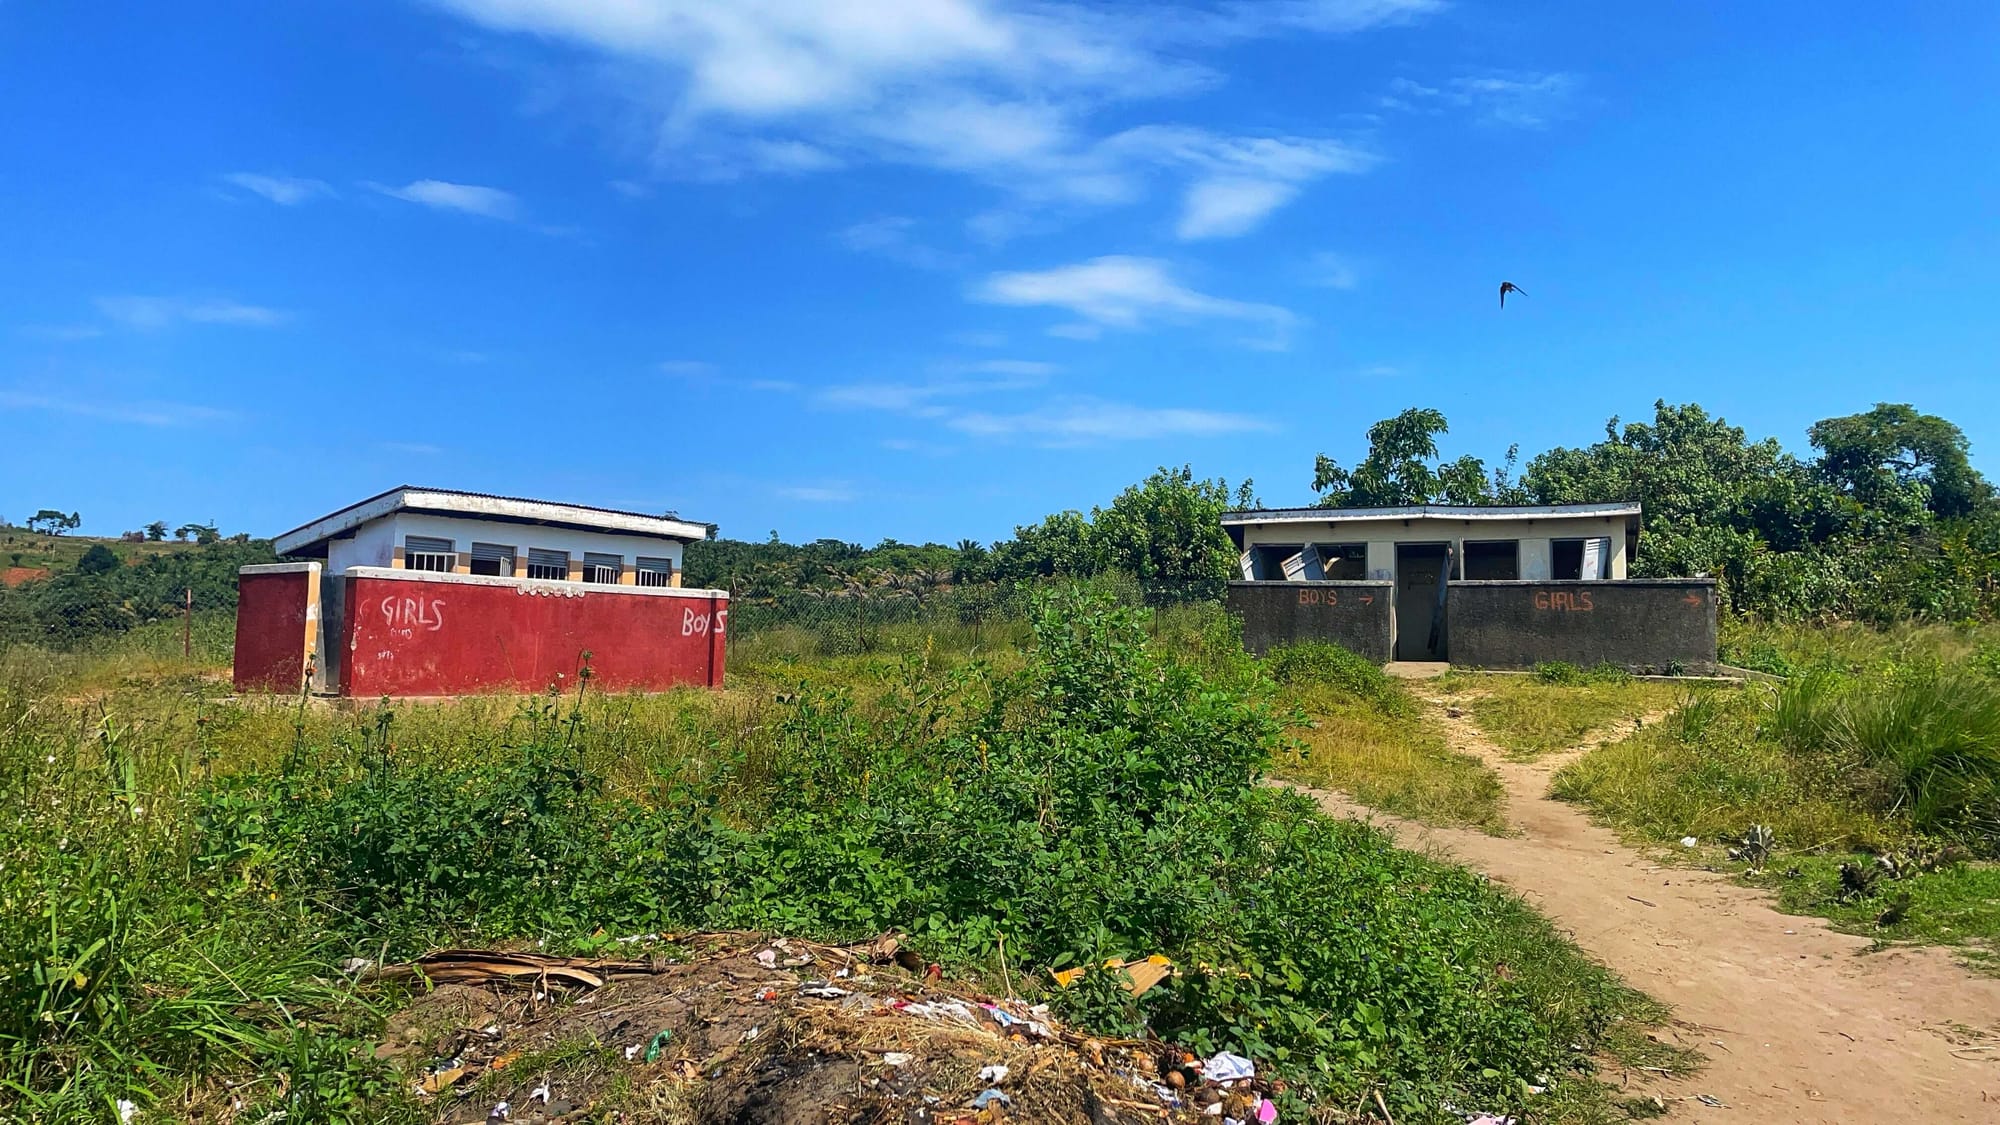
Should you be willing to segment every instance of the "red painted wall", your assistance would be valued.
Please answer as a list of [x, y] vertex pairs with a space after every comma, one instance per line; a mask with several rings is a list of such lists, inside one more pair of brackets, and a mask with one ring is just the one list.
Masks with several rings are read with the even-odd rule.
[[431, 696], [497, 691], [538, 692], [557, 682], [573, 687], [584, 650], [592, 652], [593, 687], [608, 690], [664, 690], [678, 685], [719, 685], [723, 674], [727, 599], [724, 595], [665, 595], [584, 588], [348, 576], [338, 642], [343, 648], [339, 689], [344, 696]]
[[237, 692], [262, 691], [297, 693], [301, 687], [308, 626], [307, 615], [308, 591], [313, 575], [306, 570], [281, 573], [240, 575], [233, 680]]

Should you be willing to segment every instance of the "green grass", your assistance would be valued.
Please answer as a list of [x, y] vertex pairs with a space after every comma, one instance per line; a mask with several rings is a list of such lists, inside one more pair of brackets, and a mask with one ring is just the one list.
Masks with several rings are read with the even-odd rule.
[[[1279, 737], [1280, 690], [1241, 652], [1212, 608], [1139, 619], [1095, 601], [1051, 605], [1029, 650], [990, 652], [935, 634], [841, 656], [732, 652], [731, 690], [646, 696], [494, 697], [383, 708], [226, 699], [212, 672], [99, 654], [116, 672], [19, 650], [0, 659], [0, 847], [0, 1116], [108, 1120], [122, 1097], [165, 1119], [241, 1097], [255, 1118], [405, 1120], [408, 1083], [364, 1047], [397, 993], [353, 986], [331, 969], [347, 956], [403, 956], [433, 944], [540, 941], [555, 949], [581, 947], [600, 929], [760, 928], [834, 939], [900, 929], [918, 949], [967, 973], [992, 963], [999, 933], [1017, 970], [1146, 951], [1219, 968], [1104, 1008], [1073, 1000], [1065, 1017], [1096, 1028], [1149, 1027], [1200, 1048], [1244, 1050], [1332, 1104], [1381, 1087], [1400, 1121], [1444, 1100], [1586, 1122], [1611, 1112], [1588, 1064], [1663, 1011], [1588, 959], [1524, 903], [1469, 872], [1397, 849], [1378, 831], [1321, 816], [1306, 799], [1255, 784]], [[1521, 1084], [1547, 1076], [1552, 1093], [1527, 1104]]]
[[1332, 644], [1303, 644], [1275, 649], [1264, 660], [1265, 669], [1280, 686], [1280, 703], [1299, 717], [1288, 730], [1293, 745], [1274, 759], [1273, 773], [1305, 785], [1339, 791], [1368, 806], [1427, 824], [1477, 827], [1497, 834], [1504, 831], [1501, 782], [1476, 758], [1449, 750], [1441, 733], [1402, 681], [1387, 676], [1379, 666]]
[[1671, 683], [1638, 680], [1628, 676], [1587, 678], [1584, 682], [1549, 682], [1538, 676], [1510, 676], [1454, 674], [1440, 682], [1447, 692], [1472, 696], [1465, 705], [1476, 725], [1511, 756], [1527, 760], [1576, 746], [1588, 735], [1620, 736], [1629, 732], [1633, 719], [1677, 706], [1691, 688]]
[[[1838, 868], [1845, 862], [1873, 871], [1877, 854], [1910, 846], [1935, 847], [1939, 829], [1978, 852], [1992, 853], [1995, 841], [1977, 805], [1940, 808], [1941, 792], [1977, 799], [1985, 792], [1958, 779], [1925, 787], [1897, 763], [1937, 760], [1920, 752], [1926, 732], [1963, 740], [1966, 713], [1980, 714], [1976, 685], [1940, 694], [1934, 670], [1848, 682], [1805, 676], [1781, 687], [1756, 685], [1706, 692], [1662, 724], [1592, 752], [1557, 773], [1551, 794], [1586, 805], [1595, 816], [1646, 840], [1667, 846], [1683, 861], [1709, 863], [1776, 892], [1781, 910], [1829, 918], [1838, 928], [1887, 940], [1954, 945], [1972, 965], [2000, 972], [2000, 868], [1989, 862], [1960, 863], [1900, 880], [1880, 879], [1869, 894], [1845, 895]], [[1722, 842], [1742, 835], [1752, 823], [1772, 828], [1778, 849], [1760, 875], [1726, 858]], [[1884, 928], [1875, 919], [1906, 894], [1910, 902], [1901, 920]], [[1692, 853], [1677, 846], [1688, 835], [1702, 842]], [[1930, 793], [1930, 800], [1904, 799], [1912, 791]], [[1889, 745], [1874, 751], [1870, 740], [1888, 737]]]

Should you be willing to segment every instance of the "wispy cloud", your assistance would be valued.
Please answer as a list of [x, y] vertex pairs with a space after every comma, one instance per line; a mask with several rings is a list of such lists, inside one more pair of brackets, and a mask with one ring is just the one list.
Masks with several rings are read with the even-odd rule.
[[823, 482], [809, 485], [782, 486], [776, 489], [776, 494], [783, 498], [812, 503], [842, 503], [851, 501], [856, 498], [853, 488], [845, 482]]
[[463, 184], [424, 178], [399, 187], [375, 183], [365, 184], [370, 188], [387, 196], [441, 210], [447, 210], [506, 221], [516, 221], [522, 216], [523, 210], [519, 199], [512, 193], [493, 187]]
[[1448, 108], [1466, 110], [1487, 125], [1538, 130], [1568, 115], [1582, 80], [1574, 74], [1559, 72], [1489, 71], [1452, 78], [1440, 85], [1428, 85], [1406, 78], [1393, 79], [1380, 103], [1384, 109], [1436, 113]]
[[1305, 270], [1305, 279], [1308, 283], [1332, 289], [1351, 290], [1359, 284], [1361, 276], [1360, 268], [1354, 260], [1346, 256], [1329, 251], [1315, 254], [1308, 260]]
[[[1175, 176], [1190, 192], [1179, 227], [1191, 239], [1246, 231], [1320, 175], [1366, 168], [1354, 151], [1327, 139], [1242, 137], [1174, 127], [1200, 145], [1163, 152], [1094, 123], [1114, 110], [1129, 124], [1135, 102], [1211, 88], [1223, 77], [1200, 57], [1254, 38], [1346, 35], [1420, 18], [1442, 6], [1439, 0], [1218, 0], [1186, 7], [1021, 0], [877, 0], [861, 5], [808, 0], [762, 0], [754, 6], [687, 0], [431, 0], [485, 29], [582, 47], [586, 65], [657, 122], [656, 174], [711, 178], [760, 173], [801, 174], [866, 163], [901, 163], [977, 177], [1027, 201], [1099, 206], [1135, 201], [1152, 175]], [[1258, 145], [1294, 149], [1277, 168]], [[1014, 224], [995, 221], [982, 236], [1000, 242]]]
[[854, 224], [836, 233], [837, 240], [850, 250], [882, 257], [921, 269], [940, 270], [952, 267], [959, 261], [956, 257], [918, 240], [913, 233], [918, 224], [915, 219], [899, 216], [885, 216]]
[[1000, 305], [1058, 307], [1099, 325], [1133, 330], [1153, 323], [1216, 319], [1249, 322], [1263, 326], [1265, 334], [1248, 342], [1260, 347], [1283, 347], [1296, 318], [1287, 308], [1224, 298], [1198, 292], [1176, 281], [1168, 264], [1158, 259], [1124, 256], [1105, 256], [1047, 270], [996, 273], [974, 288], [973, 300]]
[[52, 325], [48, 324], [17, 325], [14, 330], [17, 334], [26, 338], [58, 342], [73, 342], [102, 336], [105, 332], [100, 326], [87, 324]]
[[1045, 330], [1050, 337], [1082, 341], [1093, 341], [1102, 337], [1103, 327], [1098, 324], [1078, 322], [1056, 323]]
[[1196, 409], [1155, 407], [1088, 398], [1071, 398], [1017, 413], [969, 411], [947, 419], [945, 424], [960, 432], [987, 437], [1028, 439], [1038, 444], [1059, 446], [1180, 436], [1207, 436], [1271, 429], [1270, 423], [1246, 414]]
[[121, 401], [105, 398], [87, 400], [20, 391], [0, 391], [0, 409], [52, 412], [113, 422], [158, 427], [180, 427], [216, 421], [234, 417], [229, 411], [201, 405], [154, 401]]
[[714, 376], [720, 371], [716, 364], [706, 361], [690, 359], [672, 359], [659, 362], [656, 366], [663, 374], [690, 379], [706, 379]]
[[320, 197], [331, 197], [336, 193], [329, 184], [317, 179], [246, 172], [224, 174], [223, 180], [235, 186], [283, 206], [296, 206]]
[[103, 315], [129, 328], [141, 330], [157, 330], [184, 323], [270, 327], [285, 323], [291, 318], [291, 313], [267, 307], [245, 304], [226, 299], [191, 299], [149, 296], [111, 296], [98, 298], [95, 303]]

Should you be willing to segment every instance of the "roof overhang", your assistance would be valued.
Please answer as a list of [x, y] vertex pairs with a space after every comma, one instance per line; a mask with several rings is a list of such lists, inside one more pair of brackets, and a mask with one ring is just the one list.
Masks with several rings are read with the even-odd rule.
[[408, 512], [487, 521], [528, 524], [656, 538], [686, 543], [706, 539], [709, 526], [675, 518], [530, 499], [405, 486], [382, 493], [274, 537], [273, 548], [280, 555], [298, 554], [318, 544], [350, 533], [364, 524], [400, 512]]
[[1492, 506], [1436, 505], [1366, 508], [1297, 508], [1224, 512], [1222, 525], [1232, 527], [1279, 523], [1330, 523], [1392, 519], [1446, 519], [1472, 522], [1556, 518], [1601, 518], [1638, 517], [1642, 512], [1638, 501], [1586, 504]]

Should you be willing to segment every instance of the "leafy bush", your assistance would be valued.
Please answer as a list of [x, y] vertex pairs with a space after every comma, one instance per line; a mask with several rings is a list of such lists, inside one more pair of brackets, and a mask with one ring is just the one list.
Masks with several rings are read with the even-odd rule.
[[1314, 683], [1332, 684], [1355, 697], [1375, 704], [1392, 714], [1414, 713], [1415, 705], [1404, 688], [1377, 664], [1339, 645], [1319, 642], [1307, 642], [1273, 649], [1265, 657], [1265, 666], [1272, 679], [1280, 684], [1299, 685]]
[[444, 939], [576, 938], [596, 928], [758, 927], [839, 939], [899, 928], [930, 953], [958, 964], [990, 963], [1004, 938], [1008, 955], [1035, 967], [1162, 951], [1190, 970], [1126, 1011], [1081, 994], [1063, 1001], [1114, 1030], [1142, 1017], [1160, 1034], [1255, 1054], [1313, 1091], [1346, 1098], [1380, 1085], [1400, 1110], [1453, 1102], [1521, 1108], [1525, 1083], [1582, 1066], [1612, 1020], [1639, 1002], [1518, 903], [1471, 874], [1395, 848], [1373, 829], [1323, 818], [1305, 798], [1256, 785], [1279, 731], [1246, 656], [1207, 675], [1146, 643], [1146, 614], [1090, 595], [1056, 594], [1037, 601], [1034, 648], [1024, 670], [1003, 676], [975, 663], [941, 671], [912, 658], [887, 697], [865, 704], [839, 689], [806, 689], [699, 787], [664, 783], [642, 800], [613, 790], [583, 765], [581, 719], [537, 708], [516, 745], [450, 764], [394, 749], [393, 722], [380, 723], [344, 754], [303, 745], [285, 771], [214, 786], [204, 797], [202, 880], [280, 879], [296, 901], [320, 902], [351, 941], [398, 955]]

